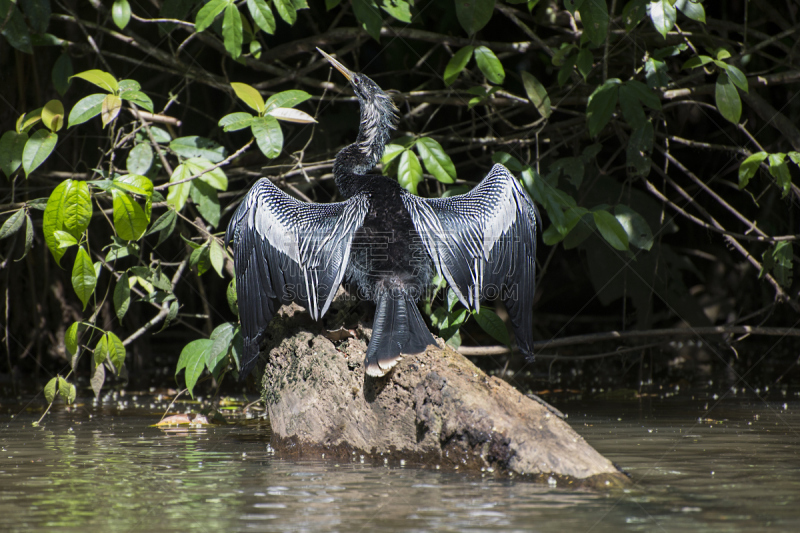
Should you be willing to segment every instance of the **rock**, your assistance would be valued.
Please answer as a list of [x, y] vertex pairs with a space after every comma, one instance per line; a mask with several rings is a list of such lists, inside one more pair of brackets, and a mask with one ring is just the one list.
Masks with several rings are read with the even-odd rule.
[[[566, 423], [541, 404], [525, 396], [503, 380], [489, 376], [451, 348], [430, 346], [425, 353], [406, 356], [390, 373], [380, 379], [365, 376], [363, 361], [367, 343], [358, 337], [341, 340], [337, 346], [324, 335], [313, 334], [321, 327], [310, 321], [307, 314], [290, 312], [273, 318], [262, 390], [272, 428], [272, 445], [278, 452], [331, 457], [352, 460], [354, 456], [369, 462], [396, 464], [400, 461], [433, 467], [489, 472], [499, 475], [521, 475], [556, 483], [587, 486], [623, 486], [629, 479], [594, 449]], [[340, 328], [333, 338], [342, 337]]]

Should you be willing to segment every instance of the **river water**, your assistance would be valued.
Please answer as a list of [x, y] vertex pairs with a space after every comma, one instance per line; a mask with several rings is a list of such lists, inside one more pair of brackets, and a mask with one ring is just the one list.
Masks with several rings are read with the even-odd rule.
[[[280, 457], [269, 446], [269, 423], [256, 419], [209, 427], [154, 428], [167, 403], [152, 396], [80, 400], [72, 407], [56, 406], [38, 428], [31, 424], [41, 416], [43, 399], [0, 401], [0, 531], [98, 532], [121, 531], [173, 532], [264, 531], [288, 532], [425, 531], [481, 532], [486, 531], [800, 531], [800, 400], [797, 393], [777, 394], [774, 401], [705, 393], [701, 395], [662, 397], [626, 402], [564, 401], [555, 405], [568, 415], [568, 422], [593, 446], [630, 474], [633, 483], [630, 489], [607, 492], [569, 490], [546, 485], [435, 469], [435, 465], [377, 466], [362, 464], [358, 456], [347, 462], [321, 459], [296, 461]], [[198, 407], [177, 403], [180, 413]]]

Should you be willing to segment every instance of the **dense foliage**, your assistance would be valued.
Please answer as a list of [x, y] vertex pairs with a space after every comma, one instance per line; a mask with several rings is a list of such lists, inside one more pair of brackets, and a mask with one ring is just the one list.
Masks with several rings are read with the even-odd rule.
[[[207, 371], [217, 383], [237, 366], [239, 342], [231, 261], [220, 240], [230, 213], [257, 177], [267, 175], [289, 193], [311, 202], [337, 199], [330, 172], [334, 153], [355, 138], [358, 111], [347, 85], [314, 49], [324, 48], [392, 93], [402, 114], [398, 133], [385, 154], [381, 168], [413, 193], [439, 197], [466, 192], [499, 161], [516, 173], [543, 213], [544, 229], [540, 245], [536, 329], [548, 358], [548, 340], [579, 333], [685, 327], [707, 343], [707, 332], [728, 333], [720, 343], [733, 348], [744, 324], [775, 336], [796, 325], [798, 287], [792, 276], [800, 189], [791, 181], [800, 164], [798, 120], [795, 3], [786, 14], [767, 1], [705, 3], [689, 0], [568, 1], [508, 0], [179, 0], [131, 1], [0, 0], [0, 76], [2, 87], [0, 165], [3, 174], [2, 269], [6, 360], [12, 375], [47, 375], [46, 397], [75, 400], [75, 379], [87, 379], [98, 395], [110, 374], [125, 379], [132, 364], [140, 376], [164, 365], [165, 347], [177, 346], [181, 354], [177, 367], [190, 391]], [[425, 307], [433, 326], [453, 345], [510, 342], [500, 309], [471, 315], [439, 286]], [[639, 362], [644, 349], [630, 336]]]

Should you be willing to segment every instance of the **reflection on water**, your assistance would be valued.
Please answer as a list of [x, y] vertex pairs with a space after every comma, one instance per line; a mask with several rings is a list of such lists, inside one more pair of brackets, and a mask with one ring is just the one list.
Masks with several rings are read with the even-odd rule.
[[40, 413], [7, 415], [22, 408], [0, 404], [0, 531], [290, 531], [294, 532], [351, 531], [685, 531], [800, 530], [800, 401], [771, 403], [739, 401], [719, 404], [707, 413], [706, 403], [673, 398], [650, 403], [565, 403], [557, 406], [570, 415], [568, 421], [597, 449], [630, 473], [636, 484], [626, 492], [598, 493], [565, 490], [506, 479], [489, 479], [426, 468], [375, 467], [362, 464], [357, 456], [349, 463], [283, 460], [270, 451], [267, 424], [164, 430], [151, 427], [162, 413], [156, 407], [97, 412], [89, 403], [67, 411], [63, 407], [47, 417], [42, 428], [30, 426]]

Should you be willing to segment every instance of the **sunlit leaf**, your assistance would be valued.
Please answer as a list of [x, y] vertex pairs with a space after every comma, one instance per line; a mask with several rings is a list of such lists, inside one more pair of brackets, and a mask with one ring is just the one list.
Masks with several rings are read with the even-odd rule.
[[215, 19], [229, 4], [229, 0], [211, 0], [198, 11], [195, 21], [195, 32], [201, 32], [208, 28], [213, 23]]
[[422, 159], [426, 169], [439, 181], [446, 184], [455, 183], [456, 177], [456, 172], [455, 167], [451, 159], [444, 151], [441, 145], [434, 139], [427, 137], [421, 137], [415, 145]]
[[291, 108], [278, 107], [267, 112], [267, 114], [274, 117], [279, 120], [296, 123], [306, 124], [310, 124], [318, 122], [313, 117], [303, 111]]
[[628, 237], [628, 242], [638, 248], [649, 251], [653, 244], [653, 236], [652, 231], [645, 219], [638, 213], [630, 207], [619, 203], [614, 210], [614, 215], [623, 228]]
[[[187, 181], [176, 185], [170, 186], [166, 201], [177, 211], [181, 210], [185, 204], [189, 196], [190, 192], [191, 183]], [[190, 178], [192, 175], [191, 171], [183, 163], [175, 168], [170, 179], [170, 183], [178, 182]]]
[[274, 117], [268, 116], [254, 118], [251, 127], [254, 136], [261, 152], [267, 157], [271, 159], [277, 157], [281, 152], [283, 145], [283, 134], [277, 120]]
[[116, 315], [121, 323], [129, 308], [131, 297], [130, 299], [131, 288], [129, 282], [129, 275], [127, 271], [122, 274], [116, 282], [113, 297], [114, 306]]
[[65, 113], [63, 105], [60, 101], [55, 99], [47, 102], [43, 107], [41, 116], [43, 124], [49, 129], [54, 132], [58, 131], [62, 128], [64, 121], [64, 115]]
[[741, 100], [737, 90], [726, 73], [722, 72], [717, 79], [715, 89], [715, 101], [718, 109], [724, 118], [737, 125], [740, 119], [742, 110]]
[[30, 136], [26, 143], [22, 153], [22, 166], [27, 177], [34, 171], [47, 159], [54, 149], [58, 139], [58, 134], [43, 129], [39, 129]]
[[274, 34], [276, 28], [276, 24], [274, 16], [268, 4], [263, 0], [247, 0], [247, 6], [254, 21], [258, 27], [268, 34]]
[[126, 100], [152, 113], [154, 112], [154, 105], [149, 96], [140, 91], [135, 90], [131, 91], [121, 92], [120, 97], [121, 99]]
[[95, 270], [88, 253], [84, 247], [79, 247], [77, 255], [73, 267], [71, 281], [76, 294], [81, 301], [85, 310], [87, 304], [94, 291], [97, 281]]
[[128, 0], [115, 0], [112, 6], [112, 18], [117, 27], [124, 29], [129, 22], [131, 15], [131, 9]]
[[[200, 176], [198, 180], [203, 181], [215, 189], [222, 191], [226, 191], [228, 187], [228, 180], [222, 168], [217, 167]], [[190, 169], [193, 175], [201, 172], [213, 166], [211, 162], [204, 158], [191, 158], [184, 162], [185, 166]]]
[[676, 9], [670, 0], [655, 0], [650, 2], [649, 7], [650, 18], [656, 30], [666, 39], [667, 34], [675, 25], [677, 14]]
[[148, 219], [142, 207], [127, 193], [120, 190], [112, 189], [113, 207], [113, 217], [115, 229], [119, 238], [126, 240], [138, 240], [144, 233], [147, 228], [148, 223]]
[[185, 379], [186, 387], [193, 398], [193, 391], [194, 387], [203, 371], [205, 367], [206, 357], [214, 342], [209, 339], [198, 339], [187, 344], [183, 349], [180, 356], [176, 371], [176, 376], [180, 370], [185, 369]]
[[738, 176], [739, 188], [742, 189], [746, 187], [750, 180], [756, 173], [760, 165], [768, 156], [767, 152], [762, 151], [754, 154], [745, 159], [741, 164], [739, 169]]
[[236, 112], [227, 115], [218, 121], [218, 125], [223, 128], [223, 131], [228, 132], [241, 130], [251, 126], [253, 117], [250, 113], [240, 112]]
[[627, 233], [615, 216], [604, 210], [598, 210], [593, 212], [594, 221], [603, 238], [614, 248], [618, 250], [626, 250], [630, 247]]
[[83, 123], [93, 118], [101, 113], [104, 100], [106, 95], [97, 93], [88, 96], [82, 99], [74, 105], [69, 115], [68, 122], [70, 127]]
[[444, 83], [448, 86], [455, 82], [459, 75], [464, 69], [472, 56], [474, 49], [472, 45], [467, 45], [458, 50], [449, 61], [446, 66], [444, 74]]
[[380, 39], [380, 34], [383, 23], [382, 17], [378, 8], [374, 0], [352, 0], [352, 7], [353, 13], [363, 29], [378, 42]]
[[225, 9], [222, 27], [223, 40], [225, 48], [234, 60], [241, 56], [243, 39], [243, 28], [241, 16], [237, 7], [231, 3]]
[[239, 98], [251, 108], [261, 114], [265, 111], [265, 105], [262, 95], [254, 88], [247, 84], [236, 82], [230, 84]]
[[126, 165], [127, 169], [130, 173], [142, 175], [146, 174], [152, 166], [154, 159], [154, 154], [152, 148], [149, 143], [144, 142], [136, 145], [130, 151], [126, 160]]
[[400, 185], [412, 193], [417, 195], [417, 186], [422, 177], [422, 169], [416, 154], [409, 150], [405, 150], [401, 155], [398, 168], [398, 180]]
[[45, 398], [48, 403], [52, 403], [55, 398], [57, 387], [58, 378], [54, 377], [46, 384], [44, 388], [44, 392]]
[[72, 78], [77, 77], [85, 80], [93, 84], [110, 93], [115, 93], [120, 89], [117, 80], [110, 74], [104, 71], [97, 69], [90, 70], [75, 74]]
[[502, 84], [505, 78], [505, 72], [501, 63], [494, 53], [488, 48], [484, 46], [479, 46], [474, 49], [474, 55], [479, 68], [489, 81], [495, 84]]
[[107, 126], [111, 122], [118, 117], [121, 108], [122, 102], [121, 98], [118, 95], [110, 94], [103, 99], [101, 106], [101, 116], [103, 127]]

